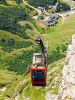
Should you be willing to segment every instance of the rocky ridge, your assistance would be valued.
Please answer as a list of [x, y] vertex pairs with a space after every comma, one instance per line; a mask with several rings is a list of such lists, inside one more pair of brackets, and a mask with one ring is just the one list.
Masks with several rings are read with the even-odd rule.
[[66, 62], [65, 63], [64, 67], [62, 71], [62, 83], [60, 88], [59, 91], [57, 98], [57, 100], [75, 100], [75, 35], [73, 35], [72, 38], [72, 42], [69, 46], [67, 50]]

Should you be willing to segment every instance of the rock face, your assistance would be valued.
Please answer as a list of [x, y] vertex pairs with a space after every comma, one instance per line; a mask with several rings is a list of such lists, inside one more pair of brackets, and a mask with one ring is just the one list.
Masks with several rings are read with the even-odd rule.
[[67, 55], [66, 60], [65, 64], [66, 63], [63, 69], [62, 74], [62, 83], [60, 88], [59, 91], [57, 98], [57, 100], [75, 100], [75, 35], [73, 35], [72, 38], [72, 42], [69, 46], [67, 50]]

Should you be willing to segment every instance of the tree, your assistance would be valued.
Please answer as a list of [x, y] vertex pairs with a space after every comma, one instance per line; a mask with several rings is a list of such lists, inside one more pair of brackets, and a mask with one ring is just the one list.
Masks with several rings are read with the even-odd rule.
[[25, 9], [21, 8], [23, 7], [14, 6], [8, 7], [10, 6], [4, 6], [6, 5], [2, 6], [1, 4], [0, 9], [0, 29], [6, 30], [11, 32], [15, 34], [17, 34], [23, 37], [26, 37], [27, 35], [26, 36], [24, 27], [19, 24], [18, 23], [18, 22], [23, 20], [27, 20], [28, 16], [26, 13]]
[[59, 2], [58, 6], [56, 8], [56, 12], [65, 11], [70, 10], [70, 6], [66, 3], [63, 3]]
[[15, 42], [14, 39], [9, 39], [8, 41], [9, 45], [13, 46]]
[[21, 2], [22, 4], [22, 0], [16, 0], [16, 3], [20, 4]]
[[42, 7], [46, 7], [48, 5], [53, 4], [53, 5], [58, 1], [56, 0], [27, 0], [30, 2], [28, 3], [36, 7], [41, 6]]
[[0, 3], [3, 4], [7, 4], [6, 0], [0, 0]]

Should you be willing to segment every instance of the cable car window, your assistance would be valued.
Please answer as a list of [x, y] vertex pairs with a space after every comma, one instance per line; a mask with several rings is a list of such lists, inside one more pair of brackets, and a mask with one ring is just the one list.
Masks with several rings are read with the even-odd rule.
[[39, 81], [43, 81], [44, 79], [44, 71], [40, 70], [36, 70], [32, 71], [32, 80]]

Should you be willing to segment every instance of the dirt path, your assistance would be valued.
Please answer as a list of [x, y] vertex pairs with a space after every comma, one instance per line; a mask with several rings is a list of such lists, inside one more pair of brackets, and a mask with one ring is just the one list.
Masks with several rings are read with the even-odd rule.
[[39, 16], [40, 14], [41, 16], [41, 11], [34, 7], [30, 5], [24, 0], [23, 1], [23, 3], [33, 9], [37, 11]]

